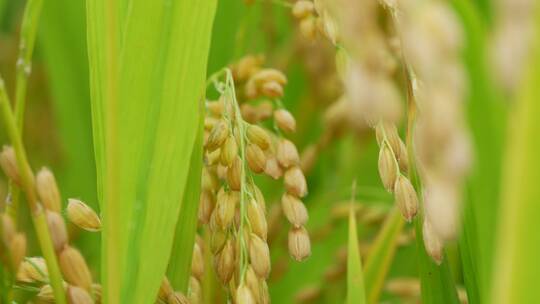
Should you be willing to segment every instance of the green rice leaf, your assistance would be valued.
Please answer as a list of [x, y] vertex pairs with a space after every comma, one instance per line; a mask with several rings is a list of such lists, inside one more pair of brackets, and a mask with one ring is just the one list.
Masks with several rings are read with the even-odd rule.
[[540, 303], [540, 295], [537, 284], [540, 280], [540, 269], [538, 265], [538, 257], [540, 253], [540, 236], [537, 232], [540, 213], [540, 188], [538, 184], [540, 177], [540, 142], [538, 138], [540, 127], [538, 120], [540, 113], [540, 89], [538, 85], [540, 80], [540, 5], [537, 3], [534, 47], [531, 56], [531, 60], [517, 93], [517, 98], [514, 104], [509, 131], [509, 144], [504, 168], [501, 211], [499, 217], [498, 237], [496, 251], [495, 267], [490, 303]]
[[[417, 262], [421, 285], [421, 299], [422, 303], [431, 304], [460, 304], [455, 284], [452, 275], [447, 257], [445, 252], [441, 265], [437, 265], [427, 253], [424, 245], [423, 236], [423, 220], [424, 216], [423, 209], [422, 196], [420, 196], [420, 206], [419, 211], [414, 220]], [[422, 188], [417, 175], [414, 161], [410, 161], [412, 165], [410, 170], [409, 175], [415, 186], [417, 193], [422, 193]], [[413, 151], [411, 144], [408, 151]], [[408, 155], [411, 160], [412, 153]]]
[[417, 251], [421, 284], [421, 291], [422, 303], [429, 304], [459, 304], [459, 302], [456, 289], [450, 270], [447, 257], [445, 256], [441, 265], [437, 265], [427, 254], [423, 242], [422, 225], [421, 216], [417, 216], [415, 220]]
[[394, 208], [385, 221], [384, 225], [375, 240], [372, 248], [369, 253], [366, 263], [365, 272], [365, 281], [368, 298], [369, 303], [379, 303], [379, 297], [384, 286], [384, 282], [394, 258], [398, 243], [398, 237], [403, 228], [404, 224], [401, 214], [397, 208]]
[[359, 247], [357, 231], [357, 227], [355, 214], [351, 203], [351, 210], [349, 214], [348, 252], [347, 257], [347, 304], [359, 304], [366, 303], [366, 297], [361, 259], [359, 251]]
[[102, 279], [105, 303], [153, 303], [166, 270], [188, 178], [190, 163], [197, 137], [201, 112], [199, 104], [204, 95], [205, 75], [211, 29], [216, 1], [179, 0], [145, 1], [87, 0], [88, 48], [90, 63], [92, 110], [99, 193], [103, 215], [102, 264]]
[[468, 299], [470, 303], [482, 303], [481, 300], [483, 297], [480, 280], [481, 276], [479, 269], [480, 265], [476, 264], [479, 258], [478, 242], [477, 239], [478, 235], [476, 229], [476, 217], [474, 213], [475, 208], [471, 206], [467, 206], [463, 216], [463, 225], [464, 227], [459, 240], [459, 250], [464, 281]]
[[495, 232], [500, 191], [502, 155], [504, 144], [506, 120], [506, 103], [502, 100], [499, 90], [493, 82], [488, 60], [489, 46], [487, 25], [481, 15], [482, 10], [469, 1], [463, 0], [453, 0], [453, 4], [463, 24], [466, 41], [466, 47], [464, 51], [464, 57], [471, 85], [467, 102], [468, 120], [473, 141], [475, 157], [467, 188], [466, 203], [464, 207], [463, 226], [462, 234], [459, 241], [459, 248], [463, 263], [464, 281], [470, 301], [474, 303], [481, 302], [489, 289], [495, 240]]
[[408, 176], [414, 186], [419, 199], [419, 209], [414, 221], [416, 245], [416, 254], [418, 266], [418, 272], [421, 284], [421, 302], [425, 304], [458, 304], [459, 301], [455, 284], [450, 269], [446, 254], [444, 254], [442, 263], [438, 265], [428, 255], [425, 248], [423, 238], [423, 222], [424, 218], [423, 203], [423, 194], [422, 185], [417, 171], [416, 156], [413, 140], [414, 128], [416, 120], [416, 104], [414, 98], [412, 82], [409, 74], [407, 74], [408, 82], [408, 114], [409, 112], [406, 141], [409, 160], [409, 169]]
[[196, 142], [191, 157], [189, 173], [179, 218], [177, 223], [175, 237], [167, 274], [171, 284], [175, 290], [179, 290], [186, 293], [191, 271], [192, 250], [188, 249], [193, 248], [197, 226], [199, 201], [200, 194], [203, 146], [203, 134], [202, 130], [204, 121], [202, 115], [199, 120], [199, 131]]

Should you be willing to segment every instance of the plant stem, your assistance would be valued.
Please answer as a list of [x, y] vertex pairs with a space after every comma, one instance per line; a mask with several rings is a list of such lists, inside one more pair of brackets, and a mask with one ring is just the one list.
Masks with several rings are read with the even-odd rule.
[[[409, 168], [408, 173], [408, 177], [416, 189], [417, 191], [421, 190], [421, 186], [418, 177], [417, 172], [416, 161], [414, 151], [413, 137], [416, 118], [417, 108], [414, 95], [414, 90], [412, 82], [412, 78], [409, 71], [407, 66], [405, 66], [404, 71], [406, 75], [407, 95], [407, 122], [406, 141], [406, 145], [408, 158]], [[421, 192], [416, 192], [420, 195], [421, 195]]]
[[16, 65], [16, 82], [15, 105], [15, 117], [19, 131], [21, 134], [24, 119], [26, 92], [28, 78], [31, 72], [31, 60], [34, 48], [36, 36], [43, 0], [29, 0], [26, 5], [22, 22], [20, 42], [19, 43], [19, 55]]
[[459, 303], [456, 289], [452, 279], [448, 263], [446, 257], [441, 265], [435, 265], [427, 255], [423, 240], [423, 226], [424, 212], [423, 189], [421, 181], [418, 175], [417, 165], [414, 150], [414, 133], [417, 111], [417, 106], [415, 92], [416, 88], [414, 72], [408, 66], [405, 56], [402, 53], [403, 63], [404, 63], [403, 70], [405, 77], [407, 89], [407, 104], [408, 118], [406, 143], [409, 160], [409, 171], [408, 176], [417, 193], [419, 201], [419, 206], [417, 215], [414, 220], [419, 269], [421, 280], [421, 293], [423, 302], [447, 303]]
[[[16, 63], [16, 80], [15, 103], [15, 117], [16, 123], [19, 133], [22, 139], [24, 117], [26, 100], [27, 83], [31, 70], [31, 60], [35, 44], [36, 36], [43, 0], [29, 0], [26, 5], [22, 21], [20, 41], [19, 42], [19, 50], [18, 59]], [[7, 206], [7, 212], [16, 224], [17, 218], [20, 195], [20, 190], [10, 181], [8, 186], [11, 197], [10, 203]]]
[[21, 179], [22, 187], [25, 191], [37, 237], [44, 258], [45, 258], [50, 278], [50, 283], [53, 288], [56, 303], [61, 304], [65, 304], [66, 300], [62, 280], [62, 276], [59, 269], [45, 216], [44, 210], [38, 200], [35, 190], [34, 179], [33, 174], [27, 160], [27, 158], [21, 138], [17, 128], [16, 123], [5, 88], [3, 79], [0, 76], [0, 109], [4, 122], [7, 134], [13, 146], [16, 155], [17, 165]]

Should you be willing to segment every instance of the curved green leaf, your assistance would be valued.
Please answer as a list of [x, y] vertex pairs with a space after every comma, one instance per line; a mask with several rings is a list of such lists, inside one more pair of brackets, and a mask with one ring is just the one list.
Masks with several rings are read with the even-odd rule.
[[537, 120], [540, 115], [540, 44], [540, 4], [537, 4], [535, 43], [530, 62], [523, 81], [520, 85], [509, 131], [509, 142], [503, 177], [502, 200], [498, 231], [497, 254], [494, 266], [497, 270], [494, 274], [490, 303], [502, 304], [507, 303], [540, 303], [540, 295], [537, 287], [540, 280], [540, 269], [537, 258], [540, 254], [540, 234], [536, 233], [540, 214], [540, 188], [538, 184], [540, 177], [540, 142], [537, 137], [540, 132], [540, 125]]

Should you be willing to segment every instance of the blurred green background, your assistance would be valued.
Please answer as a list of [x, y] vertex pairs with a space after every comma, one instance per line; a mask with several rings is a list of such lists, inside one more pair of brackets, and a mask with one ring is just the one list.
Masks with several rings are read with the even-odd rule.
[[[33, 167], [48, 166], [56, 172], [64, 201], [70, 197], [80, 198], [97, 210], [96, 175], [92, 142], [85, 23], [85, 3], [81, 0], [45, 1], [29, 87], [28, 102], [24, 131], [24, 139]], [[493, 83], [484, 59], [487, 53], [489, 30], [493, 21], [492, 3], [488, 0], [452, 1], [466, 29], [467, 47], [463, 55], [469, 72], [470, 86], [467, 113], [475, 148], [475, 166], [467, 184], [463, 234], [460, 243], [449, 246], [448, 254], [453, 275], [458, 285], [485, 291], [491, 279], [500, 184], [505, 145], [508, 104], [505, 97]], [[286, 231], [282, 231], [273, 244], [273, 272], [269, 285], [274, 303], [291, 303], [299, 291], [314, 287], [322, 292], [317, 301], [309, 303], [335, 303], [343, 300], [345, 293], [344, 276], [330, 277], [331, 269], [340, 266], [340, 254], [347, 243], [347, 217], [332, 217], [337, 202], [349, 199], [352, 180], [359, 181], [359, 202], [384, 215], [393, 201], [380, 185], [376, 164], [378, 149], [372, 134], [367, 132], [358, 134], [345, 133], [321, 153], [314, 169], [307, 175], [310, 193], [306, 201], [310, 214], [309, 228], [314, 240], [312, 257], [305, 263], [293, 263], [286, 254]], [[267, 57], [266, 65], [286, 70], [289, 82], [285, 90], [284, 104], [297, 118], [299, 128], [293, 139], [301, 150], [318, 139], [323, 131], [322, 118], [323, 110], [339, 96], [340, 85], [333, 73], [333, 47], [324, 41], [312, 43], [298, 38], [297, 28], [287, 8], [264, 1], [248, 6], [241, 1], [220, 1], [215, 21], [208, 70], [209, 74], [248, 54], [263, 54]], [[17, 48], [17, 37], [24, 1], [0, 0], [0, 70], [12, 94]], [[400, 247], [390, 270], [390, 277], [417, 277], [415, 244], [409, 241]], [[99, 271], [99, 234], [81, 234], [76, 244], [88, 258], [94, 272]], [[362, 247], [372, 240], [382, 219], [372, 215], [372, 221], [361, 220], [358, 229]], [[268, 202], [276, 203], [279, 198], [281, 185], [265, 178], [258, 178], [257, 182], [266, 194]], [[382, 297], [388, 303], [399, 302], [388, 293]], [[6, 193], [5, 180], [1, 178], [0, 193]], [[0, 142], [6, 143], [5, 133], [0, 130]], [[462, 273], [461, 259], [470, 266]], [[405, 231], [409, 234], [412, 227], [406, 226]]]

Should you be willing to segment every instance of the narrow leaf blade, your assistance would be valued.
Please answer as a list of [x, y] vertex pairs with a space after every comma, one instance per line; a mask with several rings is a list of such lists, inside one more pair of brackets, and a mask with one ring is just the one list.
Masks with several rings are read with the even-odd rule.
[[356, 218], [352, 206], [349, 216], [348, 248], [347, 261], [347, 304], [359, 304], [366, 303], [366, 297], [362, 267], [361, 259], [359, 251], [359, 245], [358, 240]]
[[397, 240], [404, 224], [401, 214], [397, 208], [394, 208], [387, 218], [382, 229], [377, 236], [367, 259], [365, 270], [365, 277], [366, 289], [369, 303], [377, 303], [382, 290], [384, 286], [384, 282], [394, 257], [398, 244]]
[[192, 250], [196, 234], [198, 217], [197, 213], [199, 205], [199, 198], [200, 194], [203, 146], [203, 120], [202, 115], [199, 120], [199, 131], [191, 157], [188, 177], [180, 214], [177, 224], [174, 241], [167, 273], [170, 282], [174, 289], [186, 292], [191, 272]]
[[495, 236], [493, 232], [496, 227], [497, 213], [499, 208], [501, 175], [505, 140], [506, 112], [506, 103], [502, 100], [499, 88], [494, 84], [487, 58], [490, 51], [489, 30], [482, 16], [482, 11], [475, 3], [465, 0], [453, 0], [452, 2], [463, 24], [466, 41], [466, 46], [464, 50], [464, 58], [471, 86], [467, 104], [468, 122], [471, 131], [473, 147], [475, 155], [472, 170], [467, 185], [467, 200], [464, 207], [463, 230], [459, 242], [463, 265], [465, 283], [470, 301], [476, 298], [480, 301], [484, 300], [483, 296], [487, 294], [493, 268], [492, 264], [495, 241]]

